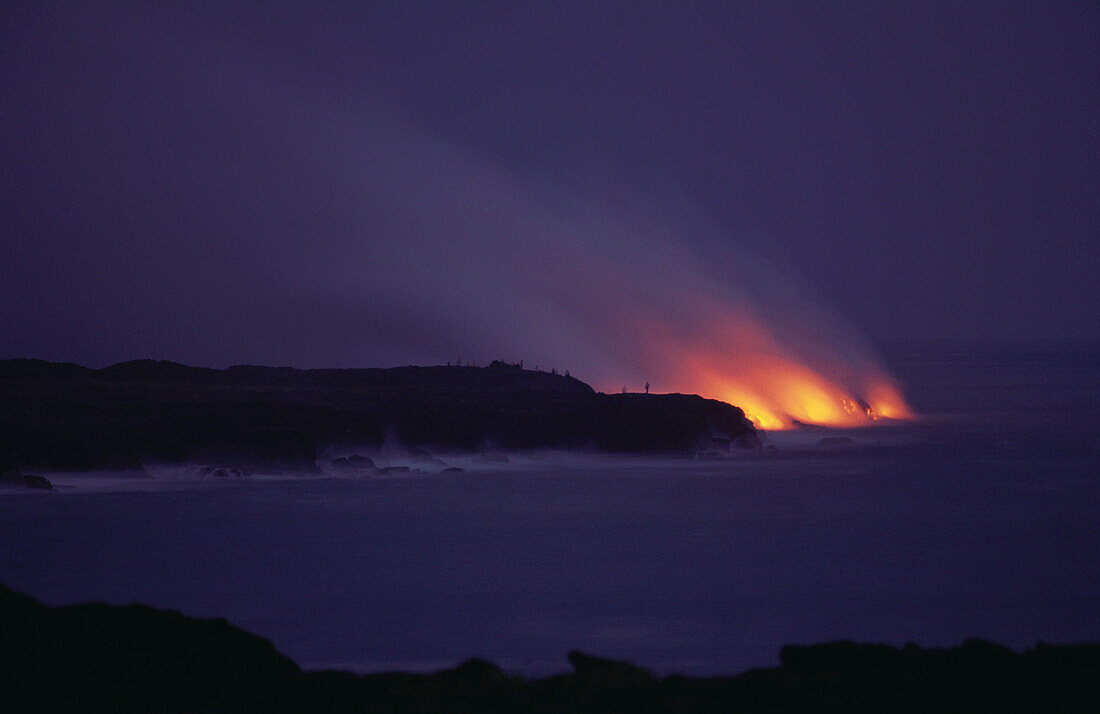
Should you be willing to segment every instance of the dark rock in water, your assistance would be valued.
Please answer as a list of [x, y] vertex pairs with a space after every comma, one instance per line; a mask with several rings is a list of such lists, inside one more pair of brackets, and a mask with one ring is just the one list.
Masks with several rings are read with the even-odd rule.
[[819, 446], [828, 447], [833, 447], [851, 445], [855, 443], [850, 437], [823, 437], [818, 443]]
[[52, 490], [52, 483], [46, 478], [38, 475], [25, 474], [23, 477], [23, 485], [28, 488], [47, 490]]
[[370, 471], [376, 469], [374, 461], [367, 457], [360, 455], [353, 455], [349, 457], [342, 457], [335, 459], [331, 462], [333, 467], [340, 470], [353, 471]]
[[410, 467], [406, 466], [391, 466], [389, 467], [385, 467], [380, 470], [384, 473], [402, 473], [410, 471]]
[[448, 467], [443, 469], [438, 473], [443, 474], [454, 474], [465, 473], [464, 469], [457, 467]]
[[10, 466], [0, 466], [0, 486], [11, 487], [22, 487], [43, 490], [52, 490], [52, 484], [47, 478], [40, 476], [22, 473], [17, 469]]

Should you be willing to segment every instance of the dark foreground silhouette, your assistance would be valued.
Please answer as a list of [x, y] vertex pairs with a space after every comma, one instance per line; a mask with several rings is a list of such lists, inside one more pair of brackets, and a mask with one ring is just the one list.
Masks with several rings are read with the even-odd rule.
[[206, 463], [222, 467], [307, 471], [313, 469], [320, 449], [380, 445], [389, 438], [409, 447], [454, 451], [552, 449], [589, 449], [607, 452], [673, 453], [760, 446], [758, 436], [740, 408], [692, 395], [601, 394], [576, 378], [495, 362], [489, 367], [420, 367], [304, 370], [249, 366], [217, 370], [149, 360], [123, 363], [100, 369], [32, 360], [0, 360], [0, 456], [14, 469], [140, 469], [143, 462]]
[[657, 677], [631, 664], [570, 652], [571, 673], [540, 679], [527, 679], [507, 674], [491, 663], [474, 659], [435, 674], [384, 673], [361, 676], [340, 672], [303, 672], [265, 640], [218, 620], [202, 620], [134, 604], [118, 608], [95, 603], [52, 609], [0, 585], [0, 709], [7, 711], [315, 712], [921, 712], [944, 711], [1035, 712], [1096, 711], [1100, 689], [1100, 645], [1040, 646], [1019, 654], [995, 644], [973, 640], [951, 649], [898, 648], [842, 642], [782, 648], [781, 667], [716, 678]]

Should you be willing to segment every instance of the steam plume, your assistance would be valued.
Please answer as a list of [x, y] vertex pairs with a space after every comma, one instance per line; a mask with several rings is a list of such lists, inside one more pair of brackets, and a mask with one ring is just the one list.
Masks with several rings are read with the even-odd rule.
[[[368, 147], [388, 147], [384, 162], [363, 156], [363, 202], [374, 207], [371, 235], [354, 237], [330, 254], [333, 289], [340, 299], [362, 307], [363, 344], [382, 338], [397, 347], [420, 350], [429, 362], [455, 355], [482, 361], [509, 355], [548, 368], [568, 369], [606, 391], [652, 383], [655, 390], [697, 393], [739, 404], [761, 427], [782, 429], [794, 423], [860, 424], [875, 416], [902, 418], [910, 414], [898, 388], [864, 343], [841, 321], [805, 297], [797, 287], [728, 238], [700, 241], [699, 231], [713, 231], [698, 216], [686, 227], [670, 217], [686, 210], [661, 212], [650, 203], [617, 190], [614, 196], [583, 195], [529, 183], [411, 127], [410, 121], [391, 118], [367, 131]], [[701, 244], [724, 245], [722, 252], [702, 255], [693, 247]], [[404, 324], [379, 332], [398, 313]]]
[[[79, 94], [50, 94], [12, 143], [11, 173], [27, 177], [9, 211], [13, 236], [4, 270], [49, 277], [5, 299], [12, 307], [0, 325], [21, 344], [19, 351], [96, 363], [151, 355], [199, 364], [273, 362], [308, 367], [489, 361], [498, 358], [570, 372], [600, 388], [688, 392], [731, 401], [767, 429], [789, 426], [795, 421], [855, 425], [875, 416], [904, 417], [909, 412], [895, 383], [858, 336], [789, 281], [691, 210], [598, 185], [581, 189], [515, 174], [437, 137], [365, 90], [335, 89], [252, 59], [237, 46], [185, 32], [166, 53], [162, 38], [119, 48], [110, 29], [90, 34], [76, 17], [34, 35], [35, 46], [65, 46], [101, 60], [76, 67], [50, 64], [58, 54], [45, 54], [25, 94], [73, 80], [87, 93], [110, 96], [110, 111], [90, 112]], [[68, 175], [36, 178], [35, 166], [48, 163], [72, 167]]]

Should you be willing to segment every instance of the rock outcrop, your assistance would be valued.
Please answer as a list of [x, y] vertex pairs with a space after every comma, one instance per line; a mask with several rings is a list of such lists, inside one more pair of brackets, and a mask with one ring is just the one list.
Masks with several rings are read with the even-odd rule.
[[29, 474], [24, 474], [17, 469], [10, 466], [0, 466], [0, 488], [4, 487], [13, 488], [27, 488], [41, 490], [52, 490], [52, 483], [46, 478], [41, 476]]
[[277, 652], [270, 642], [230, 625], [224, 620], [203, 620], [140, 605], [112, 607], [98, 602], [53, 609], [0, 585], [0, 700], [12, 708], [6, 711], [139, 711], [155, 703], [168, 703], [187, 711], [191, 702], [226, 702], [245, 690], [279, 686], [301, 672], [295, 663]]
[[[725, 448], [758, 448], [760, 439], [739, 408], [691, 395], [600, 394], [576, 378], [499, 364], [493, 367], [421, 367], [305, 370], [249, 366], [215, 370], [150, 360], [124, 363], [97, 370], [33, 360], [0, 360], [0, 447], [18, 467], [64, 470], [140, 468], [142, 463], [203, 463], [248, 470], [304, 471], [313, 469], [320, 449], [345, 453], [358, 446], [380, 446], [389, 438], [397, 438], [410, 452], [476, 451], [490, 445], [496, 449], [591, 449], [608, 452], [692, 454], [701, 445], [726, 444]], [[445, 463], [424, 455], [424, 467], [443, 468]], [[332, 467], [368, 468], [349, 459]]]
[[840, 642], [782, 648], [779, 667], [702, 680], [676, 675], [661, 678], [634, 664], [573, 652], [567, 658], [574, 672], [538, 679], [523, 679], [479, 658], [433, 674], [382, 673], [359, 676], [344, 672], [303, 672], [267, 641], [220, 620], [204, 620], [139, 605], [113, 607], [98, 603], [52, 609], [0, 585], [0, 699], [6, 711], [31, 712], [76, 711], [369, 712], [511, 712], [515, 714], [673, 712], [1024, 712], [1092, 712], [1096, 703], [1096, 672], [1100, 670], [1100, 645], [1054, 646], [1044, 645], [1019, 653], [989, 642], [970, 640], [947, 650]]

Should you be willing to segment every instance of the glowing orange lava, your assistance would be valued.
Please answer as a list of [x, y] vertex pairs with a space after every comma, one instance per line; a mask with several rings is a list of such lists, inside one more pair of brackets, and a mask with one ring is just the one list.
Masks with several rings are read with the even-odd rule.
[[851, 427], [865, 426], [880, 418], [897, 419], [911, 418], [912, 414], [900, 392], [894, 385], [884, 381], [873, 384], [864, 394], [858, 395], [835, 384], [803, 365], [773, 358], [747, 369], [740, 369], [737, 379], [709, 371], [687, 381], [697, 386], [680, 391], [690, 391], [738, 406], [757, 427], [767, 430], [789, 429], [802, 424]]
[[864, 427], [881, 419], [900, 420], [914, 417], [899, 388], [885, 370], [864, 354], [847, 354], [841, 348], [817, 345], [811, 351], [815, 357], [799, 359], [781, 346], [774, 333], [753, 316], [742, 314], [719, 329], [712, 325], [696, 325], [701, 329], [690, 336], [651, 322], [645, 325], [645, 333], [661, 338], [639, 347], [655, 383], [663, 391], [696, 394], [730, 403], [742, 409], [756, 427], [766, 430], [784, 430], [806, 425], [841, 427]]

